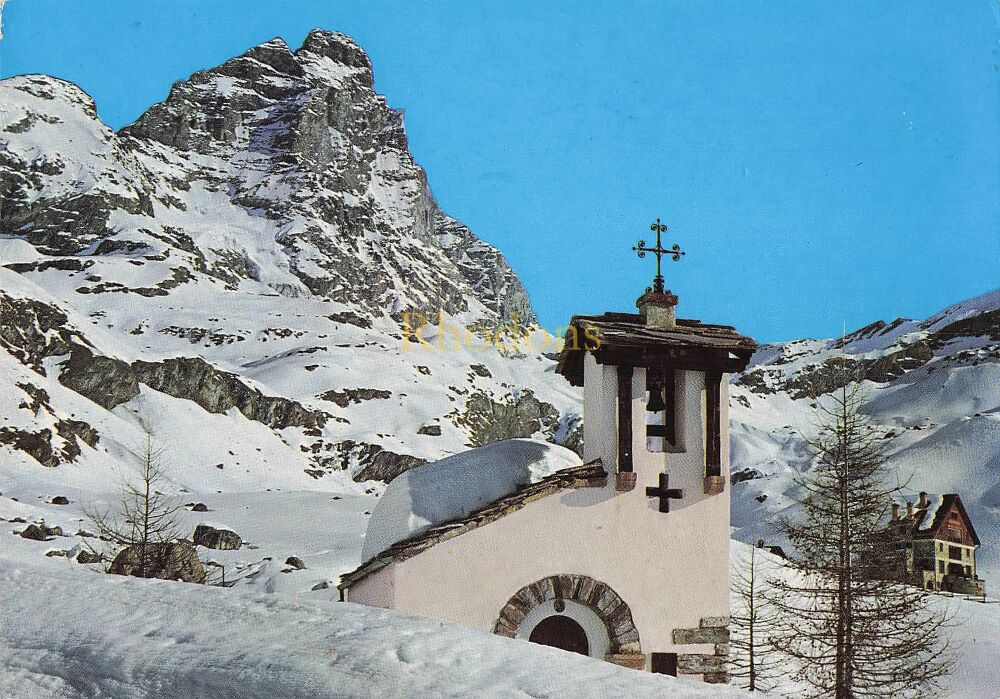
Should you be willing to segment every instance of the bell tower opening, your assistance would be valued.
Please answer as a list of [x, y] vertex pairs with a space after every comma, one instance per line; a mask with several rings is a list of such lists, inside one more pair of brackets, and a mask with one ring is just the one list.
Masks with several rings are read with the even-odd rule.
[[558, 615], [553, 615], [542, 620], [532, 631], [528, 640], [534, 643], [554, 647], [584, 655], [589, 655], [589, 645], [586, 633], [582, 626], [568, 616]]

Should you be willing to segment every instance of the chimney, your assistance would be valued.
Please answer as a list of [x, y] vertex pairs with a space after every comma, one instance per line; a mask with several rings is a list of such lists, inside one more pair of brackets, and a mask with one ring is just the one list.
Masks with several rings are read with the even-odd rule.
[[918, 496], [919, 500], [918, 501], [918, 509], [926, 509], [928, 505], [927, 492], [921, 491]]
[[676, 306], [678, 302], [678, 297], [669, 291], [654, 291], [648, 287], [646, 291], [635, 303], [646, 326], [669, 329], [676, 327]]
[[913, 503], [908, 501], [906, 503], [906, 516], [908, 519], [913, 517]]
[[899, 504], [894, 502], [892, 505], [892, 521], [899, 521], [899, 511], [900, 507]]

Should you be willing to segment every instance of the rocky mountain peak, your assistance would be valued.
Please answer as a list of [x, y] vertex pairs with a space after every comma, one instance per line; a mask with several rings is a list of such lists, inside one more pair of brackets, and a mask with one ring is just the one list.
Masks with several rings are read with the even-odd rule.
[[307, 36], [296, 55], [309, 54], [329, 59], [337, 63], [350, 68], [363, 69], [370, 77], [373, 72], [372, 64], [369, 57], [362, 47], [346, 34], [314, 28]]
[[[500, 253], [439, 210], [423, 172], [409, 151], [402, 114], [373, 90], [372, 64], [363, 49], [345, 34], [314, 29], [296, 52], [278, 37], [172, 85], [168, 97], [115, 134], [98, 121], [93, 102], [81, 89], [41, 75], [3, 82], [8, 93], [24, 90], [28, 95], [10, 100], [10, 111], [63, 93], [90, 125], [61, 126], [80, 119], [55, 115], [51, 134], [33, 117], [8, 129], [0, 170], [0, 190], [10, 203], [0, 214], [0, 232], [21, 236], [47, 254], [80, 254], [90, 250], [173, 250], [188, 259], [181, 274], [207, 274], [234, 289], [246, 280], [283, 294], [308, 295], [349, 304], [370, 318], [395, 317], [405, 308], [459, 314], [494, 325], [515, 309], [524, 324], [535, 321], [524, 289]], [[205, 226], [196, 209], [226, 222], [223, 230]], [[104, 143], [99, 147], [76, 147], [82, 131]], [[73, 153], [73, 178], [65, 165], [66, 153]]]

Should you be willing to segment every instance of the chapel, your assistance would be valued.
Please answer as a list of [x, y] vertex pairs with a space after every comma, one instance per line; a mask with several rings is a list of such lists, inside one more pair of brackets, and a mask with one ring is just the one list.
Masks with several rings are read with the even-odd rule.
[[[447, 620], [507, 637], [558, 647], [636, 669], [690, 677], [713, 683], [728, 682], [730, 513], [729, 489], [728, 374], [744, 370], [757, 344], [731, 327], [677, 317], [678, 296], [663, 288], [658, 253], [678, 256], [677, 248], [663, 249], [657, 232], [657, 248], [637, 247], [658, 255], [655, 282], [636, 302], [637, 313], [612, 312], [573, 316], [555, 370], [583, 393], [583, 456], [561, 461], [564, 448], [527, 440], [510, 440], [409, 470], [391, 483], [370, 520], [364, 564], [340, 578], [341, 599]], [[479, 493], [463, 506], [419, 505], [418, 498], [466, 488]], [[496, 488], [483, 482], [485, 473], [504, 483]], [[438, 466], [453, 461], [447, 472]]]

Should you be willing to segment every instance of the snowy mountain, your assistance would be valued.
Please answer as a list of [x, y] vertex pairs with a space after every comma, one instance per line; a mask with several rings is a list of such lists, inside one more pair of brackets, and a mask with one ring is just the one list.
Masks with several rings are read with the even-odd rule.
[[986, 579], [988, 592], [1000, 590], [1000, 290], [952, 306], [921, 322], [900, 318], [888, 323], [878, 321], [838, 339], [804, 340], [761, 347], [744, 373], [733, 378], [731, 399], [734, 536], [747, 542], [774, 537], [765, 523], [791, 504], [793, 472], [808, 468], [809, 460], [801, 436], [816, 431], [816, 406], [843, 384], [845, 375], [862, 377], [867, 400], [865, 409], [883, 438], [889, 466], [913, 501], [920, 490], [934, 495], [959, 492], [983, 543], [977, 558], [979, 576]]
[[[40, 468], [54, 468], [44, 479], [54, 488], [101, 483], [133, 468], [144, 425], [172, 457], [168, 476], [175, 487], [197, 492], [290, 488], [353, 492], [371, 490], [409, 466], [504, 437], [573, 438], [579, 395], [551, 372], [552, 360], [526, 347], [510, 347], [510, 338], [536, 322], [523, 287], [500, 253], [438, 208], [422, 170], [409, 153], [402, 115], [374, 91], [372, 66], [365, 52], [346, 35], [315, 30], [295, 52], [278, 38], [173, 85], [167, 99], [116, 133], [99, 121], [93, 100], [74, 84], [39, 74], [0, 80], [0, 450], [7, 472], [36, 479]], [[506, 328], [507, 346], [499, 349], [488, 341]], [[405, 331], [422, 323], [417, 313], [428, 319], [417, 339]]]

